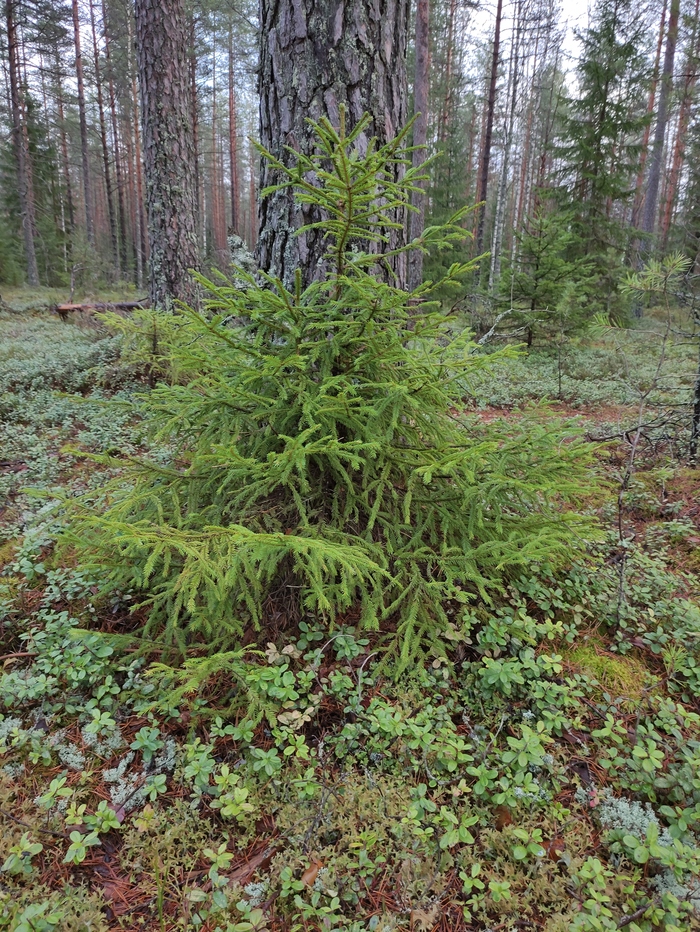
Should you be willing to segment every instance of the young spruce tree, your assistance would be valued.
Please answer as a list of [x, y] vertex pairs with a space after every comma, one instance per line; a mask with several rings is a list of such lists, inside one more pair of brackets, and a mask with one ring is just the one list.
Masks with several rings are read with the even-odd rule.
[[[86, 558], [95, 557], [115, 588], [140, 591], [150, 609], [144, 634], [184, 648], [193, 643], [221, 651], [282, 620], [292, 625], [308, 613], [332, 626], [347, 620], [381, 632], [402, 667], [426, 648], [440, 649], [441, 637], [471, 599], [489, 600], [507, 577], [540, 560], [550, 563], [571, 553], [580, 519], [561, 507], [566, 498], [580, 495], [586, 454], [550, 427], [513, 426], [507, 436], [478, 428], [460, 415], [471, 375], [495, 360], [479, 353], [467, 334], [453, 338], [453, 321], [427, 302], [428, 284], [410, 294], [374, 276], [375, 265], [389, 260], [385, 244], [395, 211], [408, 203], [418, 175], [404, 146], [405, 131], [390, 143], [359, 155], [355, 143], [368, 124], [365, 118], [346, 136], [342, 120], [338, 131], [325, 120], [313, 125], [318, 147], [312, 156], [299, 155], [293, 169], [272, 161], [302, 203], [319, 208], [328, 246], [329, 272], [326, 280], [288, 290], [277, 280], [241, 275], [235, 286], [207, 283], [210, 303], [205, 313], [145, 315], [140, 320], [147, 333], [157, 328], [161, 364], [170, 377], [141, 399], [140, 410], [158, 438], [173, 451], [171, 460], [135, 462], [109, 493], [109, 506], [98, 516], [84, 511], [75, 535]], [[463, 235], [457, 214], [447, 229], [428, 228], [423, 245]], [[449, 273], [453, 279], [468, 272], [469, 266], [455, 265]]]

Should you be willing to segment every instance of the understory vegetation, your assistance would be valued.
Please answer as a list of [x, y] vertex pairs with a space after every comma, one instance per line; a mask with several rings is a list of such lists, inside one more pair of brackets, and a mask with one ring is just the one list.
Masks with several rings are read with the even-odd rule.
[[[680, 932], [700, 928], [700, 474], [688, 455], [697, 352], [674, 302], [664, 299], [634, 327], [603, 325], [558, 345], [536, 336], [529, 352], [476, 343], [465, 320], [446, 314], [424, 288], [412, 300], [375, 273], [383, 235], [411, 188], [384, 170], [405, 158], [396, 144], [357, 160], [348, 139], [321, 125], [322, 163], [303, 164], [289, 180], [328, 211], [333, 247], [327, 279], [292, 293], [242, 274], [236, 284], [208, 284], [202, 311], [63, 322], [15, 303], [0, 315], [0, 493], [0, 661], [0, 928], [16, 932], [106, 929], [223, 932], [501, 930]], [[372, 208], [381, 181], [386, 209], [378, 224]], [[312, 168], [325, 186], [316, 190], [303, 181]], [[449, 241], [455, 226], [425, 236]], [[466, 267], [448, 271], [450, 288]]]

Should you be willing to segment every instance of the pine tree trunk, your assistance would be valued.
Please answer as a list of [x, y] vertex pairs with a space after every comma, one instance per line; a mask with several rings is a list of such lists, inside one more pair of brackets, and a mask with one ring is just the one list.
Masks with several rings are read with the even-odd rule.
[[98, 44], [93, 0], [90, 0], [90, 16], [92, 33], [96, 88], [98, 105], [98, 111], [103, 159], [104, 172], [108, 217], [114, 264], [118, 278], [120, 273], [119, 252], [117, 234], [117, 229], [111, 173], [104, 107]]
[[503, 157], [500, 176], [492, 243], [490, 272], [489, 277], [489, 294], [492, 295], [500, 277], [501, 267], [501, 254], [506, 203], [508, 177], [515, 119], [519, 76], [520, 37], [522, 25], [521, 17], [522, 11], [522, 0], [518, 0], [517, 11], [513, 24], [513, 30], [509, 68], [510, 109], [505, 135]]
[[197, 80], [197, 62], [195, 53], [196, 29], [195, 20], [193, 16], [190, 21], [190, 59], [189, 63], [192, 116], [194, 158], [195, 170], [195, 194], [197, 238], [200, 255], [206, 255], [205, 228], [205, 214], [203, 202], [203, 190], [200, 178], [199, 123], [199, 110]]
[[237, 144], [237, 119], [234, 74], [233, 31], [230, 25], [228, 39], [228, 72], [229, 114], [229, 152], [230, 174], [231, 224], [231, 228], [234, 233], [238, 233], [240, 221], [238, 165]]
[[88, 242], [91, 246], [95, 247], [95, 236], [92, 189], [89, 160], [89, 146], [87, 124], [80, 30], [78, 0], [72, 0], [72, 12], [74, 32], [75, 64], [77, 83], [82, 165], [86, 231]]
[[[259, 92], [260, 96], [260, 138], [262, 145], [285, 164], [292, 161], [284, 145], [309, 153], [312, 143], [306, 119], [326, 117], [337, 127], [339, 123], [339, 106], [345, 104], [347, 129], [351, 129], [366, 111], [373, 117], [366, 137], [376, 137], [380, 145], [393, 138], [407, 119], [406, 53], [409, 0], [358, 0], [354, 2], [323, 0], [261, 0]], [[323, 275], [324, 235], [314, 230], [295, 237], [294, 232], [316, 216], [312, 209], [295, 204], [292, 194], [286, 189], [262, 200], [259, 210], [258, 261], [261, 268], [292, 285], [296, 268], [300, 268], [305, 283]], [[279, 173], [263, 163], [260, 181], [261, 188], [280, 182]], [[406, 263], [404, 255], [394, 270], [401, 287], [406, 282]], [[401, 244], [398, 236], [392, 246]]]
[[18, 192], [24, 239], [25, 257], [27, 265], [27, 281], [32, 286], [39, 286], [39, 277], [34, 238], [35, 234], [35, 208], [31, 180], [31, 170], [26, 129], [22, 116], [18, 53], [17, 28], [15, 18], [14, 0], [6, 0], [6, 10], [12, 126], [17, 167]]
[[183, 0], [136, 0], [137, 53], [143, 123], [144, 159], [150, 256], [149, 271], [150, 298], [154, 307], [171, 307], [174, 299], [194, 303], [197, 293], [189, 270], [198, 266], [192, 123], [192, 114], [188, 62], [188, 25]]
[[696, 0], [695, 11], [686, 59], [684, 88], [680, 108], [671, 169], [669, 174], [661, 226], [662, 250], [666, 249], [682, 169], [685, 158], [686, 137], [689, 126], [697, 81], [698, 51], [696, 47], [700, 12], [700, 0]]
[[134, 155], [136, 198], [136, 239], [138, 251], [137, 268], [137, 283], [139, 288], [143, 288], [143, 271], [148, 261], [146, 207], [144, 195], [144, 171], [141, 142], [139, 97], [137, 85], [136, 66], [133, 60], [133, 48], [131, 22], [129, 17], [128, 22], [128, 68], [131, 82], [132, 112], [134, 143]]
[[256, 249], [258, 238], [258, 214], [256, 200], [255, 156], [256, 154], [251, 141], [249, 148], [249, 239], [248, 246], [251, 251]]
[[[425, 147], [427, 138], [429, 87], [429, 72], [430, 40], [429, 25], [430, 17], [429, 0], [418, 0], [416, 13], [415, 48], [414, 109], [416, 117], [413, 127], [413, 146]], [[414, 240], [422, 235], [425, 221], [425, 182], [420, 182], [423, 193], [415, 192], [412, 196], [412, 205], [416, 211], [409, 214], [409, 239]], [[411, 252], [408, 257], [408, 290], [413, 291], [422, 283], [423, 252], [417, 249]], [[426, 159], [425, 149], [421, 148], [413, 152], [412, 161], [415, 169]]]
[[63, 90], [61, 76], [61, 65], [58, 50], [56, 48], [56, 56], [55, 69], [59, 123], [59, 133], [62, 165], [66, 191], [66, 201], [69, 223], [69, 230], [72, 235], [75, 227], [74, 209], [68, 152], [65, 118], [64, 111]]
[[497, 4], [495, 30], [493, 45], [485, 128], [481, 159], [477, 201], [482, 203], [478, 210], [476, 237], [476, 255], [480, 255], [483, 250], [486, 202], [491, 151], [499, 59], [500, 51], [500, 36], [503, 4], [503, 0], [498, 0]]
[[664, 0], [656, 51], [655, 63], [648, 101], [647, 110], [648, 122], [644, 130], [641, 151], [639, 169], [635, 189], [635, 197], [632, 212], [631, 224], [635, 229], [639, 228], [644, 197], [644, 183], [646, 163], [648, 155], [648, 146], [651, 130], [651, 118], [654, 111], [659, 74], [660, 63], [667, 9], [667, 0]]
[[110, 41], [108, 32], [105, 5], [104, 0], [102, 0], [103, 33], [105, 42], [105, 58], [107, 67], [109, 102], [112, 136], [114, 151], [118, 209], [119, 217], [119, 245], [120, 267], [123, 273], [127, 270], [127, 258], [126, 213], [124, 191], [124, 181], [122, 171], [122, 159], [120, 149], [120, 138], [118, 125], [114, 79], [111, 60]]
[[678, 32], [678, 24], [680, 8], [680, 0], [671, 0], [669, 19], [659, 101], [653, 146], [651, 154], [648, 183], [645, 197], [642, 224], [642, 231], [651, 235], [655, 229], [658, 198], [666, 128], [668, 120], [668, 104], [672, 88], [675, 51]]

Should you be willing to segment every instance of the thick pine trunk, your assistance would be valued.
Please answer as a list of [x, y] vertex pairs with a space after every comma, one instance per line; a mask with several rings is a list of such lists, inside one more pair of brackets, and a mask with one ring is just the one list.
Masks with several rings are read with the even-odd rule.
[[89, 161], [89, 147], [81, 46], [78, 0], [72, 0], [72, 12], [74, 32], [75, 64], [77, 83], [83, 181], [86, 233], [89, 244], [93, 247], [95, 246], [95, 236], [92, 188]]
[[141, 92], [147, 215], [150, 251], [149, 280], [150, 299], [154, 307], [170, 307], [174, 298], [193, 303], [197, 294], [189, 270], [198, 266], [191, 97], [188, 63], [188, 23], [182, 0], [136, 0], [137, 57]]
[[[292, 0], [260, 0], [260, 143], [287, 165], [293, 161], [283, 146], [309, 153], [312, 139], [306, 119], [328, 117], [337, 128], [340, 104], [345, 104], [347, 130], [353, 127], [366, 110], [373, 118], [366, 135], [376, 137], [380, 145], [395, 137], [407, 119], [406, 52], [409, 0]], [[326, 248], [322, 233], [313, 230], [296, 237], [295, 231], [316, 217], [311, 208], [296, 205], [290, 192], [286, 189], [262, 200], [260, 207], [257, 256], [260, 267], [291, 285], [297, 267], [301, 269], [303, 281], [308, 282], [322, 275], [322, 258]], [[279, 173], [263, 163], [260, 182], [262, 188], [280, 182]], [[394, 269], [400, 286], [407, 280], [405, 255]]]
[[36, 287], [39, 283], [38, 270], [34, 238], [35, 232], [35, 216], [26, 128], [23, 123], [20, 93], [20, 83], [18, 63], [17, 29], [15, 17], [14, 0], [6, 0], [6, 11], [12, 127], [17, 167], [18, 192], [23, 231], [28, 284]]
[[[414, 111], [416, 117], [413, 127], [413, 146], [425, 147], [427, 138], [429, 86], [429, 69], [430, 47], [429, 22], [430, 18], [429, 0], [418, 0], [416, 14], [415, 47]], [[425, 212], [425, 193], [415, 192], [412, 197], [412, 205], [416, 211], [409, 214], [409, 239], [413, 240], [421, 236], [424, 230]], [[408, 287], [412, 292], [422, 283], [423, 252], [417, 249], [408, 254]], [[413, 167], [416, 168], [425, 160], [426, 152], [421, 148], [413, 152]], [[426, 183], [421, 181], [420, 186], [424, 192]]]

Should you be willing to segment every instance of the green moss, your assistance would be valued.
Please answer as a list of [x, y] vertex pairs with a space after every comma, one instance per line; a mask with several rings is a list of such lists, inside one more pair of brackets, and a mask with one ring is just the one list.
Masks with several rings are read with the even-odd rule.
[[631, 656], [621, 657], [606, 651], [601, 641], [592, 640], [563, 653], [565, 660], [591, 681], [591, 685], [599, 687], [603, 691], [615, 697], [625, 697], [631, 699], [640, 699], [643, 691], [653, 680], [651, 673], [641, 661]]

